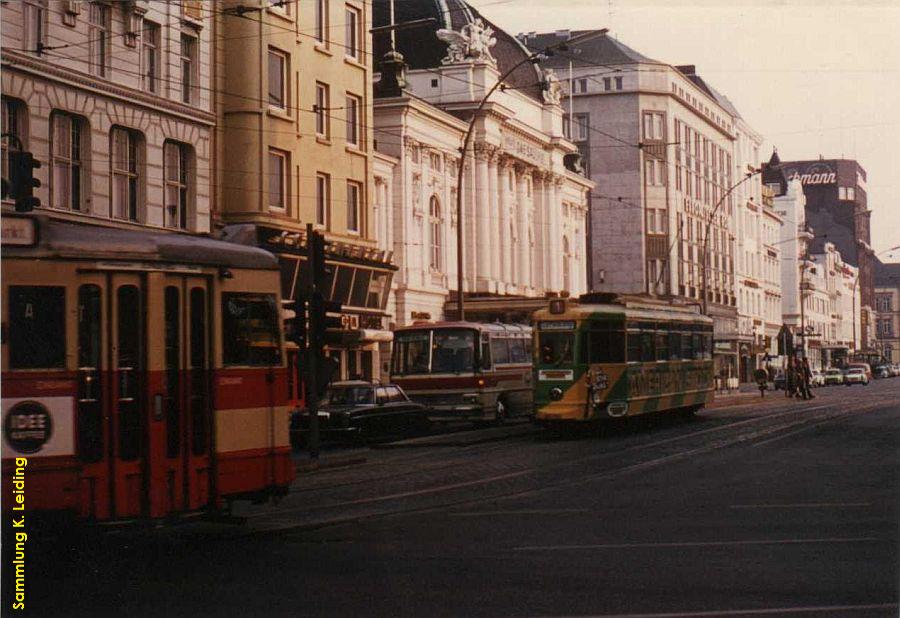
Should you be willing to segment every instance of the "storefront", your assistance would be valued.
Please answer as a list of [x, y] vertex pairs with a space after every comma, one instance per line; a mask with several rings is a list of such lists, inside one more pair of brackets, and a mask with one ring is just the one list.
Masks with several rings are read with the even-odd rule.
[[[392, 338], [386, 308], [392, 280], [396, 267], [390, 263], [390, 253], [374, 248], [329, 239], [326, 249], [326, 264], [330, 266], [326, 285], [329, 299], [342, 305], [341, 319], [343, 330], [337, 337], [341, 343], [328, 345], [325, 353], [336, 360], [339, 368], [334, 380], [381, 378], [383, 365], [388, 362], [389, 343]], [[280, 264], [282, 296], [285, 301], [296, 300], [301, 291], [306, 275], [306, 234], [247, 224], [227, 226], [224, 231], [225, 238], [233, 242], [262, 247], [276, 255]]]

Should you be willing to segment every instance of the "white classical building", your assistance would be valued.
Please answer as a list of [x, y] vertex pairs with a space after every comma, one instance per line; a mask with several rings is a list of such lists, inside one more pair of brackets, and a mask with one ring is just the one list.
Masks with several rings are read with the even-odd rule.
[[[380, 246], [391, 251], [399, 269], [394, 278], [393, 315], [398, 326], [419, 319], [443, 319], [454, 316], [457, 281], [457, 173], [465, 134], [474, 113], [474, 134], [465, 165], [463, 184], [464, 287], [467, 319], [526, 320], [548, 292], [578, 295], [587, 291], [586, 244], [588, 194], [593, 184], [576, 170], [577, 148], [563, 136], [558, 81], [527, 61], [505, 81], [508, 88], [498, 88], [476, 115], [477, 105], [503, 74], [530, 54], [516, 39], [486, 23], [473, 8], [457, 0], [446, 3], [423, 0], [397, 5], [397, 21], [424, 14], [437, 20], [436, 27], [397, 32], [397, 46], [409, 68], [396, 58], [381, 66], [381, 82], [377, 83], [374, 116], [377, 157], [375, 163], [375, 214]], [[375, 26], [386, 24], [387, 13], [375, 2]], [[376, 58], [384, 57], [389, 42], [375, 38]]]
[[[198, 232], [209, 232], [211, 192], [210, 179], [211, 138], [214, 121], [210, 74], [210, 40], [213, 35], [200, 2], [132, 1], [128, 2], [23, 0], [2, 3], [2, 112], [4, 133], [15, 135], [43, 166], [34, 173], [42, 185], [34, 191], [42, 209], [54, 216], [123, 227], [160, 228]], [[12, 140], [3, 140], [3, 174], [7, 173], [7, 150]]]

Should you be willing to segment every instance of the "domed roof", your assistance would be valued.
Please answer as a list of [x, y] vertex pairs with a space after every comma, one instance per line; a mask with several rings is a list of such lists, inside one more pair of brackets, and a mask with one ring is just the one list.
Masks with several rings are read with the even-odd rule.
[[[428, 69], [440, 67], [441, 61], [446, 55], [448, 44], [437, 38], [436, 31], [440, 29], [460, 30], [480, 17], [486, 26], [492, 28], [497, 41], [491, 50], [501, 74], [531, 54], [516, 38], [496, 26], [463, 0], [395, 0], [395, 23], [402, 23], [420, 19], [434, 18], [435, 24], [396, 31], [396, 47], [403, 55], [410, 69]], [[530, 63], [525, 63], [511, 74], [506, 83], [538, 101], [543, 102], [541, 85], [542, 77], [540, 69]], [[373, 34], [373, 54], [374, 70], [378, 72], [378, 64], [390, 48], [390, 34], [386, 32]], [[390, 0], [373, 0], [373, 27], [390, 25]]]

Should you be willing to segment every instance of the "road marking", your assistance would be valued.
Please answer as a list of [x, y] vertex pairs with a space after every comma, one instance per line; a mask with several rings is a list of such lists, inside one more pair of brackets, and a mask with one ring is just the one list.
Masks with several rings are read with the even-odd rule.
[[784, 504], [758, 504], [732, 505], [728, 508], [735, 509], [767, 509], [790, 508], [844, 508], [865, 507], [872, 506], [872, 503], [863, 503], [806, 503]]
[[521, 510], [507, 510], [485, 511], [479, 511], [448, 513], [452, 517], [468, 517], [489, 516], [512, 515], [529, 515], [550, 514], [548, 515], [571, 513], [582, 513], [589, 512], [589, 509], [525, 509]]
[[871, 537], [857, 537], [853, 538], [786, 539], [705, 542], [642, 543], [602, 544], [568, 545], [529, 546], [514, 547], [513, 551], [554, 551], [600, 549], [626, 549], [704, 547], [748, 546], [755, 545], [821, 544], [826, 543], [854, 543], [881, 542], [882, 539]]
[[767, 615], [801, 613], [842, 612], [888, 609], [898, 609], [898, 603], [886, 603], [884, 604], [850, 605], [828, 606], [804, 606], [758, 609], [712, 610], [714, 611], [652, 613], [630, 614], [598, 614], [591, 616], [569, 617], [567, 618], [690, 618], [695, 617], [718, 616]]

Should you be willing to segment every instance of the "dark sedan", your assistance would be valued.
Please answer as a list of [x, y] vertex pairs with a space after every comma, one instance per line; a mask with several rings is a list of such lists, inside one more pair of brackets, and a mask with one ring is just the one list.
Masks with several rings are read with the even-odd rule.
[[[391, 437], [426, 431], [429, 427], [428, 410], [425, 406], [410, 401], [400, 387], [392, 384], [380, 384], [361, 381], [336, 382], [328, 388], [320, 404], [318, 413], [320, 432], [323, 438], [345, 439], [355, 441], [362, 441], [371, 438]], [[304, 443], [309, 431], [310, 418], [308, 410], [299, 410], [292, 413], [290, 430], [291, 442], [296, 449]]]

